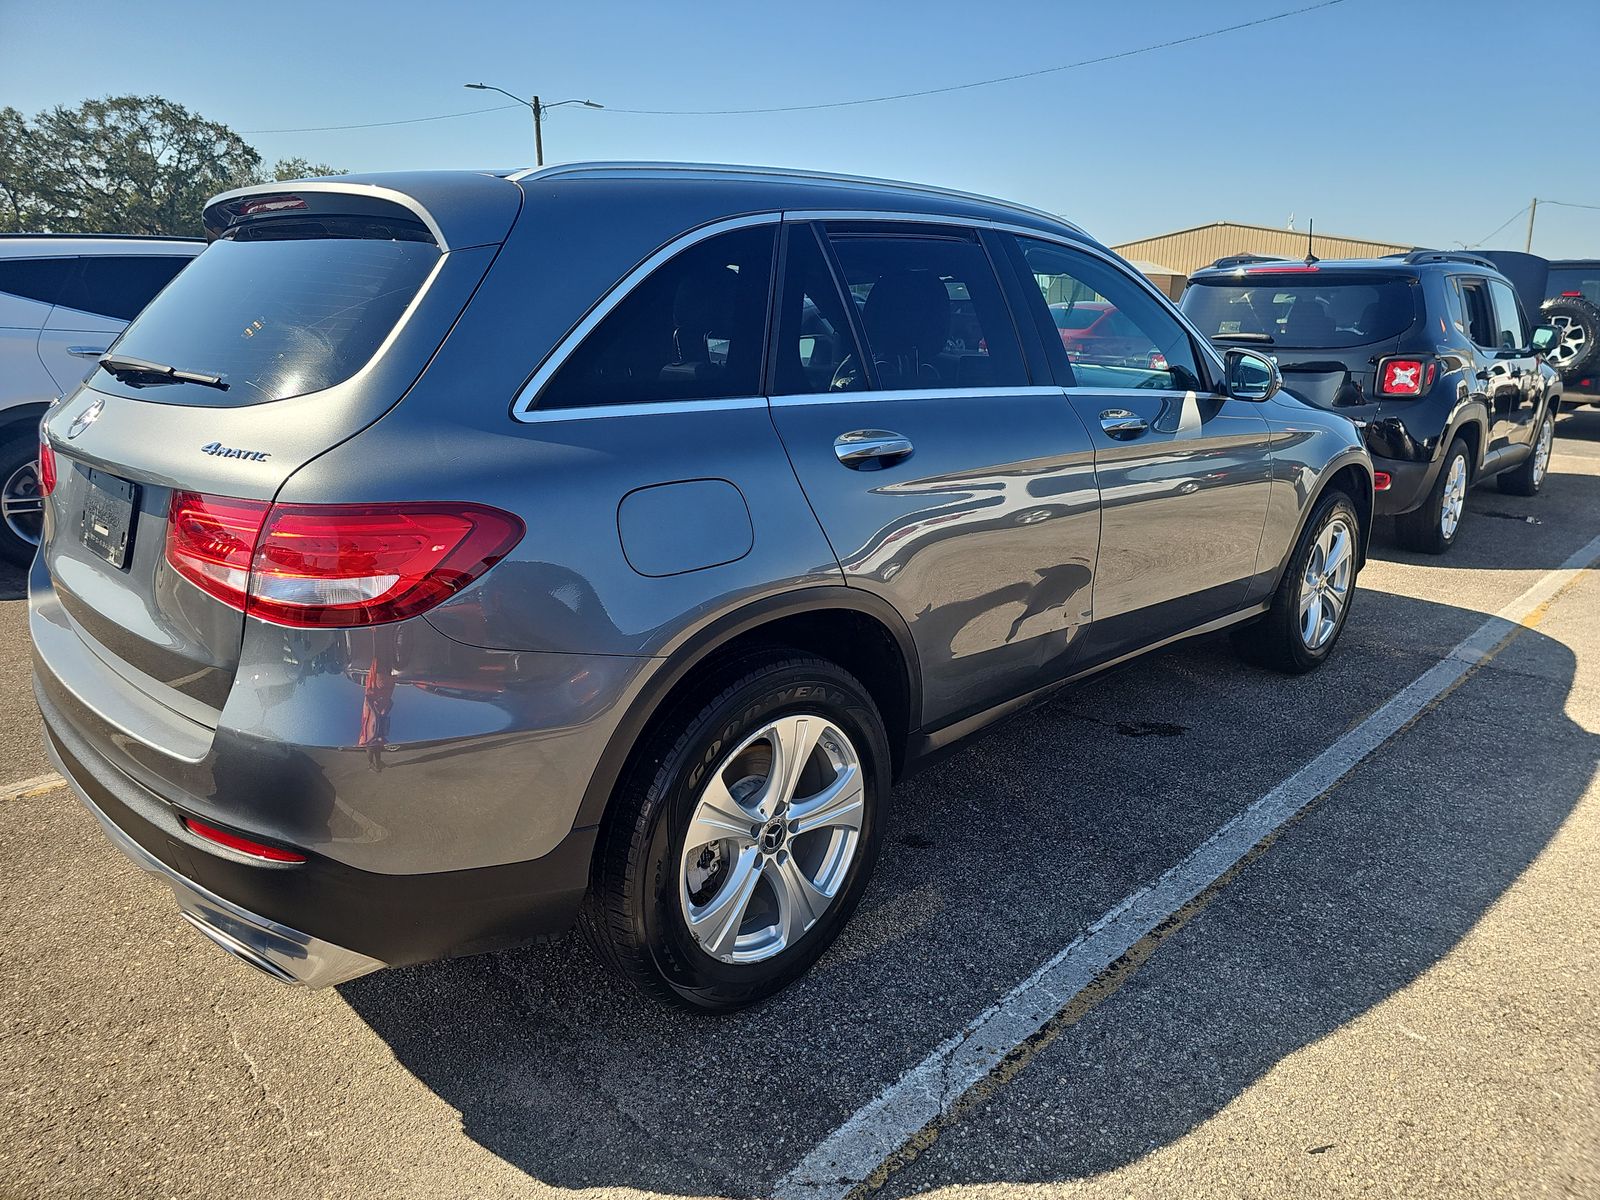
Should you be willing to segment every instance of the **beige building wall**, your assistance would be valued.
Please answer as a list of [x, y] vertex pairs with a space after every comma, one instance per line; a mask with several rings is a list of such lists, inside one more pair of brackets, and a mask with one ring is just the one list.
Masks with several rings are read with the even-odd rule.
[[[1303, 259], [1308, 249], [1306, 232], [1227, 222], [1217, 222], [1142, 240], [1117, 245], [1111, 248], [1125, 258], [1163, 264], [1186, 276], [1222, 257], [1247, 253], [1279, 258]], [[1379, 242], [1316, 233], [1311, 240], [1311, 251], [1319, 258], [1374, 257], [1413, 249], [1410, 244]]]

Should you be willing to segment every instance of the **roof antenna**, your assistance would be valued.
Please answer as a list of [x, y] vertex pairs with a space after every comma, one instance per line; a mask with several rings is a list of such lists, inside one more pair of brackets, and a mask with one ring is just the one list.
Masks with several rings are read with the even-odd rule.
[[1320, 261], [1313, 252], [1313, 240], [1314, 218], [1308, 218], [1307, 241], [1307, 252], [1304, 261], [1308, 267]]

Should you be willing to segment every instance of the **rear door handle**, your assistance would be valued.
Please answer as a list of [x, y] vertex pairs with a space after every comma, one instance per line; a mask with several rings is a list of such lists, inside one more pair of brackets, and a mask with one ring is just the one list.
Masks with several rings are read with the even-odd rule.
[[1110, 437], [1122, 440], [1129, 440], [1143, 435], [1149, 428], [1149, 423], [1137, 414], [1127, 409], [1108, 409], [1102, 411], [1100, 415], [1101, 428]]
[[68, 353], [73, 356], [86, 359], [93, 359], [97, 360], [106, 353], [109, 347], [75, 346], [67, 349]]
[[855, 469], [885, 466], [909, 457], [914, 450], [911, 441], [903, 435], [890, 431], [873, 429], [846, 432], [835, 439], [834, 448], [836, 456], [842, 464]]

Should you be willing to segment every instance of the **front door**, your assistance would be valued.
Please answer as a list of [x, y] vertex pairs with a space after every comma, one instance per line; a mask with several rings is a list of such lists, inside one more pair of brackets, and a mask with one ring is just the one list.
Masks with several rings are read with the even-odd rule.
[[923, 725], [937, 727], [1067, 673], [1089, 614], [1099, 523], [1092, 441], [1058, 387], [1032, 382], [987, 250], [975, 231], [958, 227], [867, 223], [788, 226], [777, 338], [770, 371], [772, 415], [798, 476], [850, 584], [886, 598], [907, 622], [923, 669]]
[[[1060, 329], [1068, 400], [1093, 439], [1102, 511], [1089, 655], [1108, 659], [1235, 611], [1248, 601], [1264, 529], [1271, 475], [1269, 428], [1259, 404], [1221, 396], [1187, 329], [1149, 287], [1104, 258], [1054, 243], [1018, 236], [1020, 264], [1035, 280], [1050, 317], [1040, 327]], [[1078, 304], [1113, 310], [1140, 337], [1104, 352], [1069, 337]]]

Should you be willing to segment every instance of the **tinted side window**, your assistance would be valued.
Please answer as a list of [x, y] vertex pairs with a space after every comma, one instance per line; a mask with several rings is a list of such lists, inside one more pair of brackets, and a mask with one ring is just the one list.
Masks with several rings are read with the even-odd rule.
[[1579, 267], [1551, 267], [1547, 284], [1547, 296], [1581, 296], [1596, 304], [1600, 304], [1600, 262]]
[[1477, 280], [1462, 280], [1461, 285], [1462, 298], [1466, 311], [1469, 336], [1474, 343], [1482, 347], [1494, 347], [1498, 345], [1493, 314], [1491, 310], [1488, 294], [1483, 283]]
[[973, 237], [839, 233], [831, 238], [848, 290], [858, 308], [879, 388], [886, 390], [1025, 386], [1029, 382], [1013, 322], [985, 251]]
[[793, 226], [788, 233], [772, 387], [773, 395], [805, 394], [864, 389], [866, 377], [857, 369], [861, 360], [844, 299], [837, 286], [812, 226]]
[[86, 257], [81, 260], [81, 269], [68, 283], [58, 303], [67, 307], [130, 322], [178, 272], [191, 261], [189, 257], [147, 256], [106, 256]]
[[1498, 280], [1489, 280], [1489, 287], [1492, 295], [1495, 314], [1495, 347], [1500, 348], [1525, 348], [1529, 341], [1514, 291], [1506, 284]]
[[538, 409], [607, 404], [759, 396], [775, 228], [771, 225], [723, 233], [686, 248], [637, 285], [586, 337], [553, 376], [538, 398]]
[[[1079, 385], [1104, 388], [1135, 388], [1187, 390], [1202, 388], [1202, 379], [1190, 337], [1184, 327], [1140, 285], [1107, 262], [1053, 243], [1018, 237], [1021, 253], [1047, 304]], [[1097, 315], [1086, 321], [1079, 308]]]
[[47, 304], [58, 304], [80, 262], [76, 257], [39, 259], [0, 259], [0, 291]]

